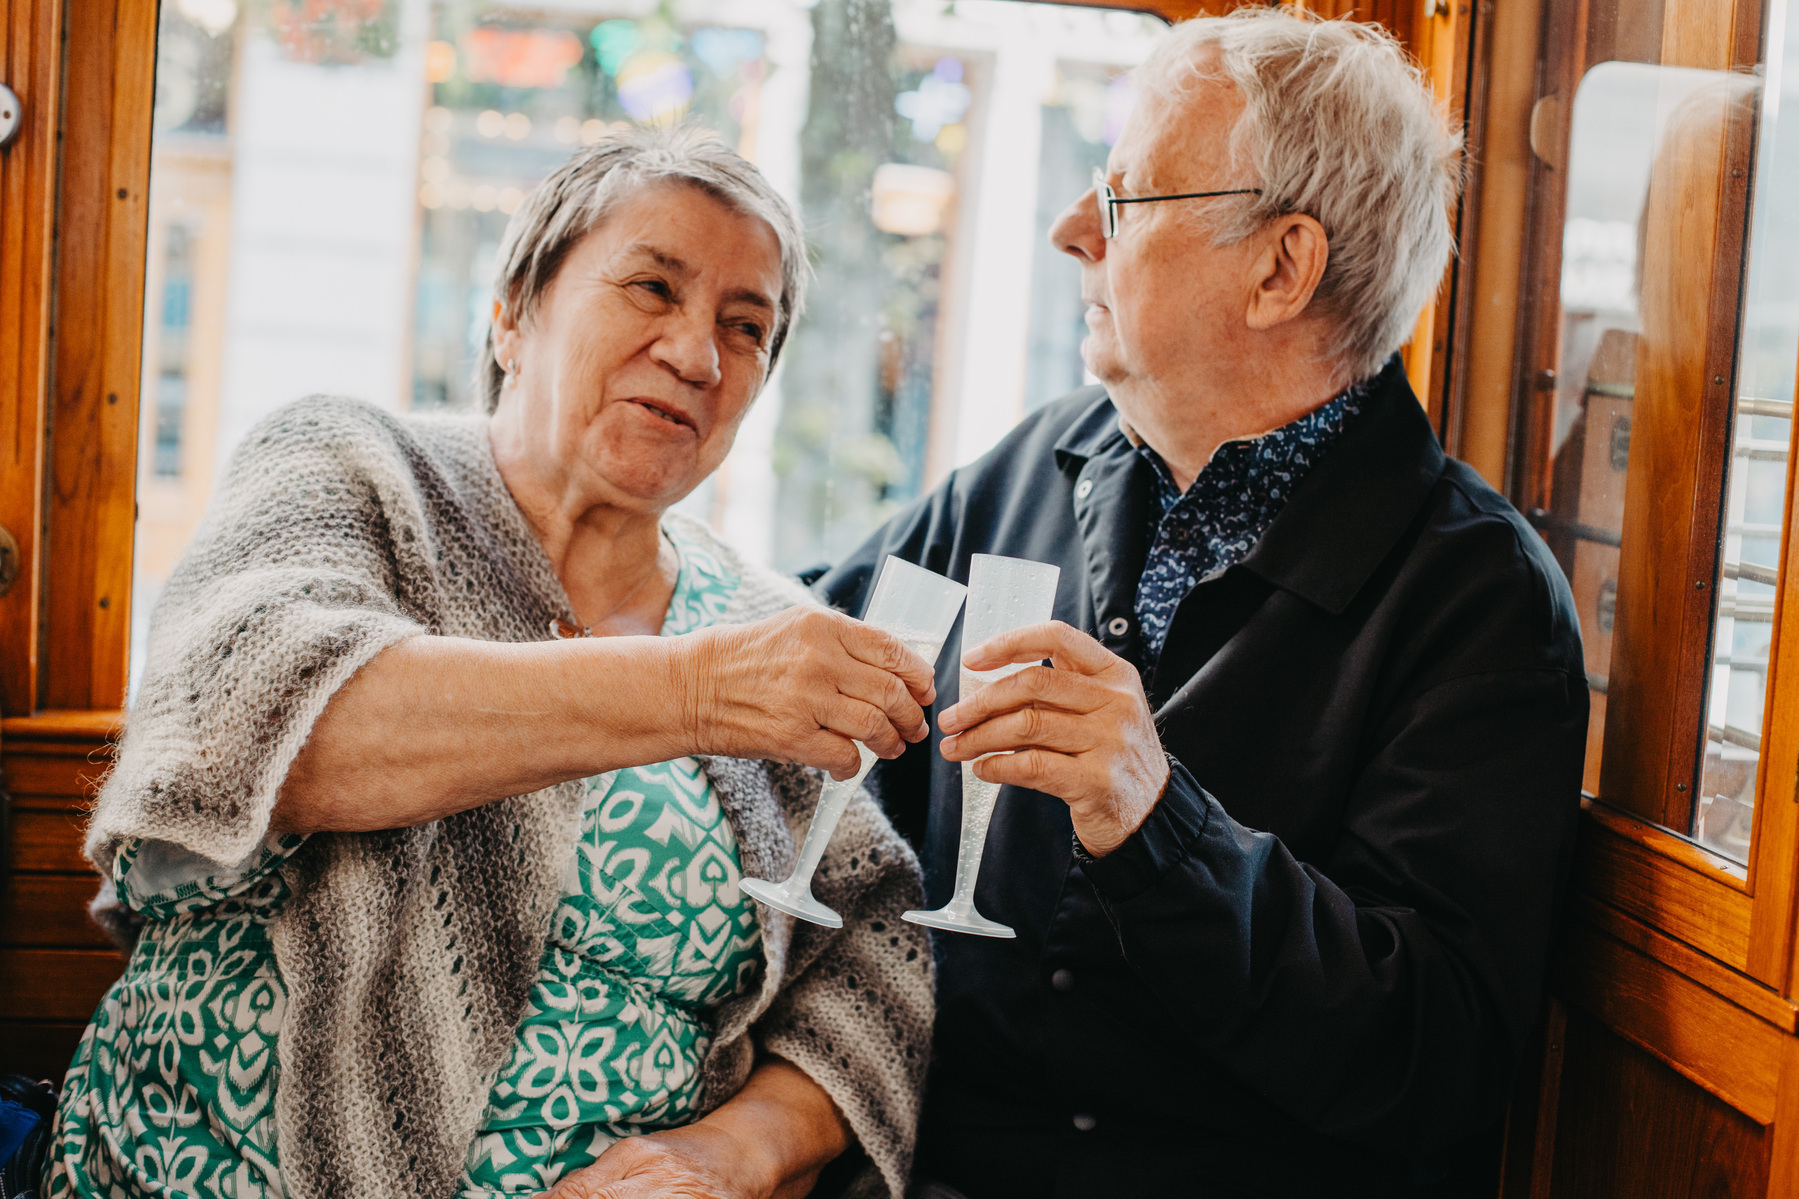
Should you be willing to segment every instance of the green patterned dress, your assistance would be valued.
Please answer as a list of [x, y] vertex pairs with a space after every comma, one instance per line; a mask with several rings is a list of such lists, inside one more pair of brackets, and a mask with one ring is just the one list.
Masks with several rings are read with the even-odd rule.
[[[740, 890], [735, 833], [698, 761], [687, 758], [589, 780], [570, 891], [560, 903], [510, 1058], [498, 1072], [480, 1130], [469, 1150], [459, 1199], [538, 1194], [593, 1160], [618, 1138], [691, 1122], [713, 1007], [749, 989], [764, 960], [754, 905]], [[122, 901], [148, 918], [127, 971], [101, 1002], [67, 1075], [52, 1196], [192, 1196], [243, 1199], [283, 1195], [275, 1130], [276, 1050], [286, 999], [267, 929], [289, 895], [277, 868], [305, 839], [272, 836], [250, 864], [196, 881], [169, 882], [173, 870], [140, 858], [141, 843], [122, 848], [112, 874]], [[684, 634], [718, 621], [739, 581], [705, 550], [669, 532], [682, 561], [662, 635]]]

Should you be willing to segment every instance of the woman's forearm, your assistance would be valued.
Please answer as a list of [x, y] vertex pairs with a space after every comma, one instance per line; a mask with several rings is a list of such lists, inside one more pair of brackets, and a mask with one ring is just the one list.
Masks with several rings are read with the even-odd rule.
[[772, 1183], [772, 1199], [800, 1199], [809, 1194], [823, 1168], [849, 1148], [853, 1139], [849, 1126], [827, 1092], [799, 1068], [782, 1059], [771, 1058], [759, 1063], [741, 1091], [698, 1122], [728, 1134], [747, 1150], [763, 1155], [763, 1169]]
[[669, 639], [628, 637], [513, 644], [423, 635], [394, 645], [374, 658], [331, 698], [280, 789], [273, 823], [285, 832], [364, 831], [413, 826], [495, 800], [623, 766], [666, 760], [692, 751], [677, 656]]
[[929, 735], [921, 706], [933, 701], [932, 669], [898, 639], [823, 608], [794, 607], [764, 621], [707, 628], [679, 637], [609, 637], [522, 644], [417, 636], [381, 652], [333, 695], [281, 785], [274, 826], [285, 831], [368, 831], [417, 825], [491, 801], [614, 769], [700, 754], [797, 761], [847, 777], [860, 766], [856, 740], [886, 758]]

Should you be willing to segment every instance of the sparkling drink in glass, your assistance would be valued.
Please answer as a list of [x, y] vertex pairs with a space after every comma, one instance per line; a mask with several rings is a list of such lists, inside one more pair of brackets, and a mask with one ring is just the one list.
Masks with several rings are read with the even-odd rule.
[[[961, 584], [893, 556], [887, 556], [864, 617], [865, 622], [897, 637], [928, 663], [934, 664], [961, 608], [967, 589]], [[876, 755], [858, 742], [860, 768], [851, 779], [826, 781], [791, 875], [782, 884], [760, 879], [741, 879], [741, 889], [763, 904], [807, 921], [834, 928], [843, 926], [840, 915], [812, 897], [811, 881], [837, 824], [864, 777], [878, 759]]]
[[[965, 651], [998, 634], [1051, 619], [1060, 568], [1023, 559], [977, 554], [971, 559], [967, 608], [961, 641]], [[984, 918], [974, 907], [974, 892], [985, 844], [1000, 786], [977, 778], [971, 761], [961, 766], [963, 809], [955, 879], [951, 899], [939, 910], [904, 912], [902, 919], [934, 928], [1001, 938], [1015, 937], [1012, 927]], [[959, 700], [966, 700], [991, 683], [1029, 667], [1032, 663], [1016, 663], [983, 672], [961, 668]]]

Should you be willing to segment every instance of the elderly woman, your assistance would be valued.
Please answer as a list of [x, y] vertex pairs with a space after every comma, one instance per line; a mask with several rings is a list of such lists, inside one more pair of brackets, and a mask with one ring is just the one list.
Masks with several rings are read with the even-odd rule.
[[721, 463], [801, 304], [805, 253], [794, 214], [748, 163], [703, 136], [637, 133], [585, 149], [534, 192], [509, 227], [484, 370], [490, 416], [401, 418], [349, 400], [309, 399], [278, 412], [249, 435], [155, 614], [143, 684], [88, 836], [87, 851], [143, 925], [128, 970], [100, 1005], [69, 1074], [52, 1166], [51, 1195], [498, 1196], [805, 1195], [827, 1162], [860, 1145], [859, 1192], [899, 1194], [907, 1177], [932, 1013], [930, 955], [921, 933], [897, 917], [921, 901], [915, 859], [865, 796], [845, 818], [818, 877], [819, 897], [847, 915], [837, 932], [754, 907], [737, 880], [786, 872], [825, 771], [853, 772], [858, 738], [886, 757], [924, 736], [931, 669], [896, 640], [815, 605], [797, 585], [747, 563], [699, 524], [667, 512]]

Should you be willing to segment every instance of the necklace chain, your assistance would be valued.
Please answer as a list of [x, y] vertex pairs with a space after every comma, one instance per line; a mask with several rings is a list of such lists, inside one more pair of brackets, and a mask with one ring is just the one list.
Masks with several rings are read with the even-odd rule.
[[[664, 553], [672, 550], [665, 537], [659, 533], [658, 550], [655, 561], [642, 579], [611, 609], [601, 616], [598, 623], [603, 625], [635, 598], [651, 580], [659, 575]], [[576, 626], [560, 618], [553, 618], [549, 623], [551, 635], [557, 639], [569, 639], [588, 638], [593, 636], [592, 625]]]

